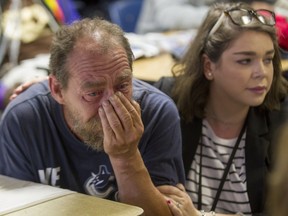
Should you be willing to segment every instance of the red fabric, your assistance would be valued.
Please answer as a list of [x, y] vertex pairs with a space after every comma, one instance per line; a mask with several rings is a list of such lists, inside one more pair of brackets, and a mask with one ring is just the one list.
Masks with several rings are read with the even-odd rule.
[[280, 15], [276, 15], [276, 26], [278, 38], [279, 46], [283, 49], [287, 51], [288, 51], [288, 21], [286, 17]]

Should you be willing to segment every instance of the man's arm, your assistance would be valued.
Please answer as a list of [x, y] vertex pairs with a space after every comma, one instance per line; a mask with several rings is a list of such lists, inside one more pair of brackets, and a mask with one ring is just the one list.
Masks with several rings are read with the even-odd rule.
[[153, 215], [165, 216], [171, 215], [166, 201], [163, 196], [154, 185], [151, 180], [148, 171], [145, 166], [139, 151], [134, 154], [136, 155], [131, 156], [127, 159], [123, 160], [115, 158], [115, 159], [110, 157], [113, 168], [114, 168], [118, 186], [119, 190], [119, 198], [121, 202], [123, 202], [139, 206], [143, 208], [146, 216]]
[[119, 192], [119, 197], [120, 201], [142, 207], [145, 211], [145, 215], [153, 215], [166, 216], [171, 214], [163, 195], [159, 192], [152, 182], [149, 173], [145, 166], [138, 148], [139, 141], [144, 131], [144, 127], [141, 118], [140, 106], [134, 101], [129, 101], [122, 93], [117, 93], [104, 103], [99, 112], [103, 128], [104, 136], [104, 150], [109, 156], [117, 181]]
[[[27, 143], [23, 135], [25, 129], [31, 127], [31, 125], [27, 123], [23, 123], [21, 117], [18, 112], [12, 111], [10, 109], [5, 111], [0, 122], [0, 174], [5, 175], [16, 178], [29, 181], [36, 181], [35, 175], [31, 171], [31, 165], [27, 159], [29, 156], [29, 152], [24, 150], [28, 149]], [[28, 116], [23, 114], [23, 118]]]

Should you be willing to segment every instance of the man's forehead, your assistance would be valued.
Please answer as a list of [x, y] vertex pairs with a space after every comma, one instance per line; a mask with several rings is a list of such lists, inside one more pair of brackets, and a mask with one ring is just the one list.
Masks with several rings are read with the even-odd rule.
[[90, 57], [99, 59], [100, 61], [104, 59], [105, 58], [108, 60], [115, 57], [120, 56], [124, 57], [128, 60], [127, 52], [126, 51], [124, 47], [118, 44], [115, 44], [110, 46], [106, 46], [102, 44], [98, 44], [98, 42], [92, 39], [89, 40], [88, 38], [79, 39], [71, 51], [68, 57], [68, 62], [71, 63], [69, 61], [71, 58], [72, 64], [75, 60], [79, 61], [84, 61], [85, 63], [85, 58]]
[[111, 52], [103, 54], [100, 54], [96, 52], [76, 52], [76, 51], [71, 54], [67, 61], [69, 69], [87, 69], [100, 70], [119, 69], [125, 67], [131, 68], [130, 67], [129, 60], [128, 60], [126, 52], [122, 50], [111, 50]]
[[104, 86], [107, 84], [108, 80], [110, 80], [115, 83], [113, 84], [118, 84], [124, 81], [131, 81], [133, 76], [132, 77], [132, 72], [128, 70], [125, 70], [121, 72], [114, 75], [116, 76], [113, 77], [100, 75], [96, 75], [91, 77], [81, 77], [81, 84], [82, 88], [87, 88]]
[[74, 50], [81, 51], [85, 52], [84, 51], [94, 52], [104, 54], [102, 53], [107, 53], [112, 50], [119, 49], [124, 49], [122, 45], [114, 39], [110, 37], [104, 37], [103, 35], [95, 33], [95, 34], [89, 36], [85, 36], [77, 39], [76, 43], [75, 43], [73, 51]]
[[73, 49], [70, 54], [70, 57], [77, 56], [77, 58], [78, 58], [85, 55], [101, 57], [108, 56], [112, 57], [121, 53], [125, 55], [127, 58], [127, 54], [126, 51], [123, 47], [119, 45], [115, 45], [108, 47], [104, 47], [101, 45], [91, 42], [87, 44], [82, 44], [76, 45]]
[[105, 55], [93, 54], [83, 54], [79, 53], [74, 55], [68, 62], [68, 70], [70, 71], [70, 75], [78, 77], [80, 76], [91, 77], [103, 76], [105, 74], [109, 76], [114, 76], [114, 78], [118, 80], [125, 79], [132, 76], [132, 72], [126, 55], [127, 54], [119, 52], [114, 55], [108, 55], [110, 54]]

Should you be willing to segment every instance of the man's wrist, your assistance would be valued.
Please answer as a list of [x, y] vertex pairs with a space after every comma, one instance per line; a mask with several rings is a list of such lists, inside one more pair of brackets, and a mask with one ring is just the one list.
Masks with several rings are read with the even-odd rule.
[[124, 173], [127, 172], [131, 174], [131, 176], [134, 172], [138, 172], [137, 173], [147, 169], [144, 163], [139, 150], [137, 148], [137, 150], [134, 155], [130, 155], [130, 157], [126, 157], [122, 158], [123, 157], [117, 157], [109, 156], [111, 163], [116, 172], [122, 173], [123, 171]]

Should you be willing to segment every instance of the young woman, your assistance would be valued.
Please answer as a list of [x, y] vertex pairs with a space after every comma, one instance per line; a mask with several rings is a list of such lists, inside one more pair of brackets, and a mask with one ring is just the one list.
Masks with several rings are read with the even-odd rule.
[[287, 119], [287, 102], [286, 98], [288, 86], [281, 73], [281, 67], [279, 51], [275, 29], [275, 16], [273, 12], [264, 9], [256, 10], [245, 4], [237, 3], [233, 4], [217, 4], [212, 7], [197, 34], [186, 55], [174, 68], [174, 78], [163, 78], [155, 85], [174, 98], [182, 119], [183, 157], [186, 173], [186, 180], [185, 189], [193, 203], [187, 201], [187, 195], [180, 190], [168, 187], [159, 188], [174, 200], [167, 201], [175, 215], [239, 215], [260, 215], [264, 212], [266, 196], [266, 178], [271, 166], [271, 161], [273, 146], [273, 136], [279, 125]]

